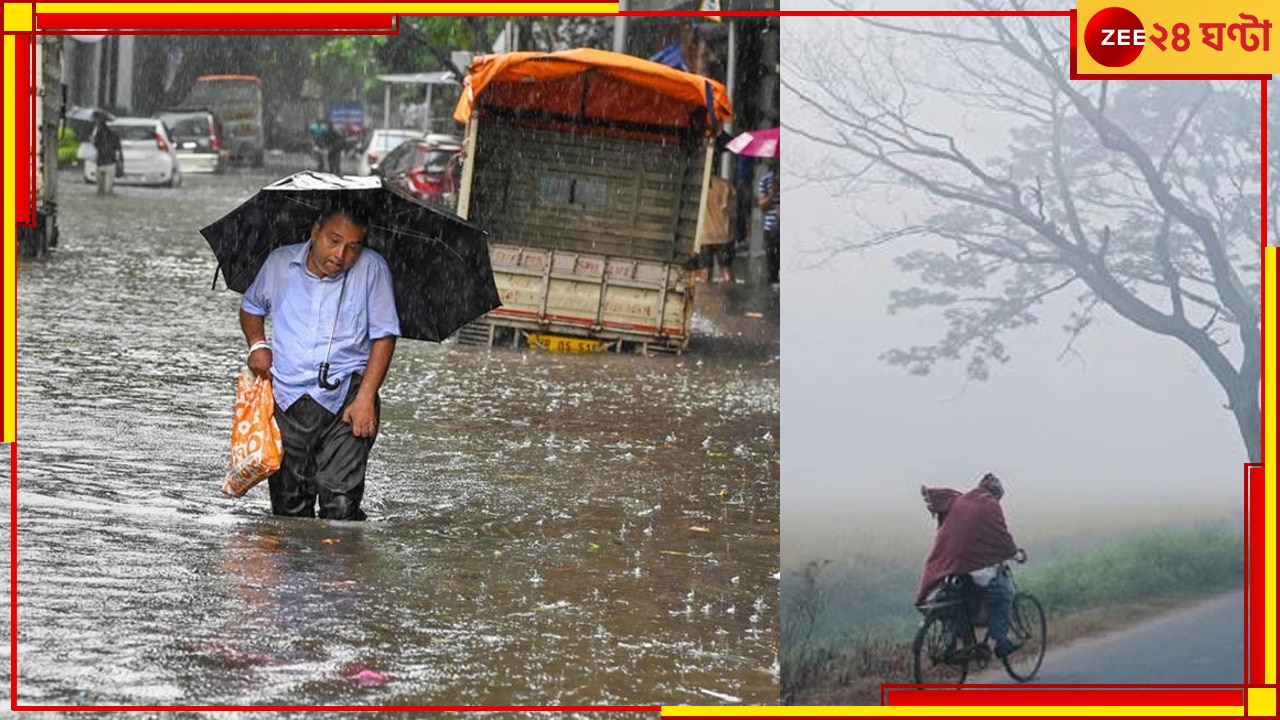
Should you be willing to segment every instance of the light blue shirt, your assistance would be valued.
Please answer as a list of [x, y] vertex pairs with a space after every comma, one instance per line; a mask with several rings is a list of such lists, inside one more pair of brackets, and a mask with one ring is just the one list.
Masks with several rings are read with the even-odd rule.
[[[394, 300], [390, 270], [384, 257], [369, 248], [362, 249], [355, 263], [340, 276], [320, 277], [309, 271], [306, 261], [311, 241], [279, 247], [270, 254], [249, 289], [244, 293], [241, 308], [249, 314], [272, 317], [273, 389], [274, 400], [283, 411], [306, 394], [335, 415], [341, 410], [353, 374], [365, 372], [374, 339], [400, 335], [400, 326]], [[340, 311], [329, 355], [329, 382], [342, 381], [337, 389], [327, 390], [319, 387], [319, 366], [324, 361], [335, 316]]]

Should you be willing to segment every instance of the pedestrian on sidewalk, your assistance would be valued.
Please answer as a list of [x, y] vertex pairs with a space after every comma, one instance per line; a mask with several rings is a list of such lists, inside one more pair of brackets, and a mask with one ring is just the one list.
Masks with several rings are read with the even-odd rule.
[[96, 153], [96, 168], [97, 194], [103, 196], [113, 194], [113, 183], [115, 178], [123, 174], [123, 158], [122, 147], [119, 137], [107, 124], [105, 115], [100, 112], [95, 115], [95, 126], [93, 136], [93, 143]]
[[776, 290], [779, 285], [780, 261], [779, 196], [779, 183], [776, 159], [771, 159], [766, 164], [767, 170], [759, 183], [757, 190], [757, 203], [762, 212], [765, 251], [768, 265], [768, 281]]
[[312, 154], [317, 164], [317, 171], [321, 172], [325, 171], [326, 152], [324, 148], [325, 142], [325, 134], [327, 126], [326, 121], [322, 118], [318, 118], [315, 122], [309, 125], [307, 129], [312, 141]]
[[698, 280], [704, 282], [713, 281], [715, 266], [719, 265], [719, 281], [734, 283], [733, 269], [734, 247], [731, 236], [735, 211], [735, 193], [732, 182], [713, 174], [707, 196], [706, 211], [699, 238], [699, 263]]
[[345, 148], [345, 140], [334, 122], [328, 121], [323, 137], [328, 163], [328, 171], [335, 175], [341, 175], [341, 159], [342, 153]]

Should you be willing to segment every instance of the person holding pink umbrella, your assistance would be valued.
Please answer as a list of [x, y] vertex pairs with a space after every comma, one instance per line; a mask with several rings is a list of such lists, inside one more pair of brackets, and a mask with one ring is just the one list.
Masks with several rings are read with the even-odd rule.
[[780, 269], [779, 182], [777, 174], [777, 159], [770, 159], [768, 163], [768, 169], [758, 184], [757, 193], [757, 202], [762, 211], [765, 250], [768, 263], [769, 281], [776, 291], [780, 280]]
[[761, 130], [743, 132], [734, 138], [726, 145], [726, 149], [737, 154], [751, 157], [775, 159], [779, 157], [779, 147], [780, 129], [775, 127]]
[[740, 155], [767, 159], [767, 170], [757, 185], [757, 204], [762, 212], [765, 251], [768, 264], [769, 283], [777, 290], [779, 284], [780, 264], [780, 245], [778, 161], [780, 140], [779, 127], [743, 132], [728, 143], [725, 148]]

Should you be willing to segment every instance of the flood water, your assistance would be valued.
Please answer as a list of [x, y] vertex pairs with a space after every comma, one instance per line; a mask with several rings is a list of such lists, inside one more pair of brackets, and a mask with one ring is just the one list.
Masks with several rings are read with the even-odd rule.
[[[198, 230], [286, 171], [270, 172], [187, 177], [179, 189], [118, 188], [116, 197], [101, 198], [73, 172], [60, 173], [60, 244], [45, 261], [23, 261], [18, 268], [18, 701], [24, 704], [255, 705], [540, 705], [777, 703], [779, 380], [775, 323], [772, 343], [707, 342], [684, 357], [579, 356], [401, 341], [382, 392], [383, 424], [367, 473], [366, 524], [270, 517], [265, 483], [238, 500], [221, 497], [235, 387], [245, 350], [236, 315], [240, 296], [212, 283], [215, 263]], [[719, 320], [703, 314], [694, 325], [714, 336]], [[8, 683], [8, 643], [0, 651]]]

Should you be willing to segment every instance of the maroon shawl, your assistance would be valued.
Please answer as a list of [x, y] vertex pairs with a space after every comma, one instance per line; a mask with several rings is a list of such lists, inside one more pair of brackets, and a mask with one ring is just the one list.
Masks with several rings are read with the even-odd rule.
[[948, 575], [969, 572], [1010, 559], [1016, 554], [1017, 547], [1007, 527], [999, 501], [984, 488], [976, 488], [960, 495], [958, 491], [942, 488], [923, 488], [925, 502], [940, 521], [932, 551], [926, 562], [916, 602], [922, 602], [933, 587]]

